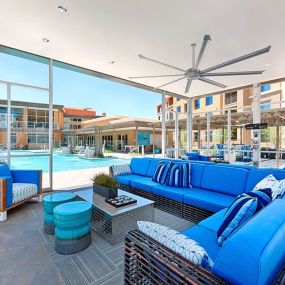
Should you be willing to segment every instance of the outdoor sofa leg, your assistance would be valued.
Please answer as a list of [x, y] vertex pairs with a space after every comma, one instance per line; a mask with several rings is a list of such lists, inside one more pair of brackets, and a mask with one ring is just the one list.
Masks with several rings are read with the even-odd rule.
[[7, 220], [7, 211], [2, 211], [4, 212], [0, 212], [0, 222], [3, 222]]
[[37, 197], [37, 202], [40, 203], [42, 202], [42, 194], [39, 194]]

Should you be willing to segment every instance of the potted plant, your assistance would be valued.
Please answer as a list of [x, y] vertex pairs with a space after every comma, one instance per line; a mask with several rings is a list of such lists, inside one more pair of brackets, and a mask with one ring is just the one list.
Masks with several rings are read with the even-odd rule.
[[115, 179], [108, 175], [101, 173], [103, 174], [99, 174], [95, 175], [92, 179], [93, 183], [93, 190], [95, 193], [100, 195], [108, 199], [114, 198], [118, 196], [118, 188], [119, 184], [118, 183]]

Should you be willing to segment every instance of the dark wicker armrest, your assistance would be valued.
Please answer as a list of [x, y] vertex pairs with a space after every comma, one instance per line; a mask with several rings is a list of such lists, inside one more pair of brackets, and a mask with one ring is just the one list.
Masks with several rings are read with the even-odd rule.
[[139, 231], [135, 230], [126, 234], [125, 245], [125, 284], [189, 284], [224, 285], [228, 283], [204, 269], [197, 266], [188, 260], [180, 256], [176, 253], [157, 242]]

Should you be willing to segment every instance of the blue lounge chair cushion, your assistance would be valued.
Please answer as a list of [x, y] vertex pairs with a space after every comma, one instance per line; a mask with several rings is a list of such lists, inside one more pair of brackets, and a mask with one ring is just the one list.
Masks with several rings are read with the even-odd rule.
[[185, 235], [189, 238], [194, 240], [205, 249], [211, 259], [215, 262], [215, 260], [221, 248], [222, 247], [219, 247], [217, 243], [216, 232], [213, 231], [207, 228], [198, 225], [193, 227], [192, 227], [181, 232], [181, 233]]
[[280, 180], [285, 179], [285, 170], [275, 169], [255, 169], [257, 170], [253, 170], [249, 171], [248, 178], [245, 187], [245, 192], [249, 192], [253, 190], [257, 183], [259, 182], [267, 176], [271, 174], [278, 180]]
[[115, 177], [115, 178], [119, 183], [129, 186], [131, 185], [131, 181], [137, 179], [143, 178], [143, 176], [139, 175], [132, 174], [128, 175], [120, 175]]
[[[237, 284], [242, 285], [255, 284], [262, 285], [273, 284], [274, 279], [284, 264], [285, 260], [285, 245], [284, 241], [285, 231], [285, 215], [283, 215], [285, 208], [285, 200], [281, 199], [276, 199], [247, 222], [236, 232], [230, 236], [221, 248], [219, 254], [215, 260], [214, 266], [211, 271], [232, 284]], [[202, 246], [204, 245], [197, 240]]]
[[248, 174], [249, 171], [245, 169], [232, 167], [225, 167], [221, 166], [217, 167], [208, 165], [205, 165], [204, 168], [201, 185], [201, 188], [218, 192], [230, 195], [236, 196], [243, 193], [245, 186]]
[[139, 179], [131, 180], [131, 186], [138, 189], [143, 190], [147, 192], [153, 193], [153, 187], [161, 185], [158, 183], [153, 181], [152, 178], [148, 177], [144, 177]]
[[160, 196], [174, 200], [179, 202], [183, 202], [184, 193], [185, 194], [186, 194], [193, 190], [189, 188], [170, 187], [169, 186], [159, 185], [160, 186], [155, 186], [153, 189], [153, 193], [159, 196]]
[[206, 219], [202, 220], [198, 225], [213, 231], [216, 232], [217, 232], [220, 227], [222, 223], [225, 212], [226, 212], [227, 208], [224, 209], [214, 214]]
[[217, 212], [229, 206], [235, 199], [235, 197], [233, 196], [203, 189], [192, 188], [188, 193], [184, 195], [184, 203], [190, 205], [198, 207], [213, 212]]
[[186, 156], [188, 156], [188, 159], [191, 160], [201, 160], [199, 159], [200, 155], [199, 152], [188, 152], [187, 151]]
[[147, 175], [148, 168], [150, 163], [150, 159], [144, 158], [133, 158], [131, 161], [130, 166], [132, 173], [135, 174], [145, 176]]

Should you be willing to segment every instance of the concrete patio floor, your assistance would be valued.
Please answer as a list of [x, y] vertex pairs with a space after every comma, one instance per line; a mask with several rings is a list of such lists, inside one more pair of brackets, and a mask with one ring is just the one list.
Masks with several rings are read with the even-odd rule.
[[[92, 244], [85, 250], [77, 254], [69, 255], [60, 255], [55, 252], [54, 247], [54, 236], [47, 235], [42, 231], [43, 226], [42, 207], [41, 203], [30, 202], [16, 208], [8, 212], [8, 220], [4, 222], [0, 223], [0, 254], [1, 258], [0, 275], [0, 285], [9, 285], [13, 284], [30, 285], [36, 285], [40, 284], [47, 285], [118, 285], [123, 284], [124, 266], [124, 242], [113, 246], [108, 243], [94, 231], [92, 231]], [[194, 224], [156, 209], [155, 212], [155, 222], [165, 225], [180, 231], [193, 225]]]

